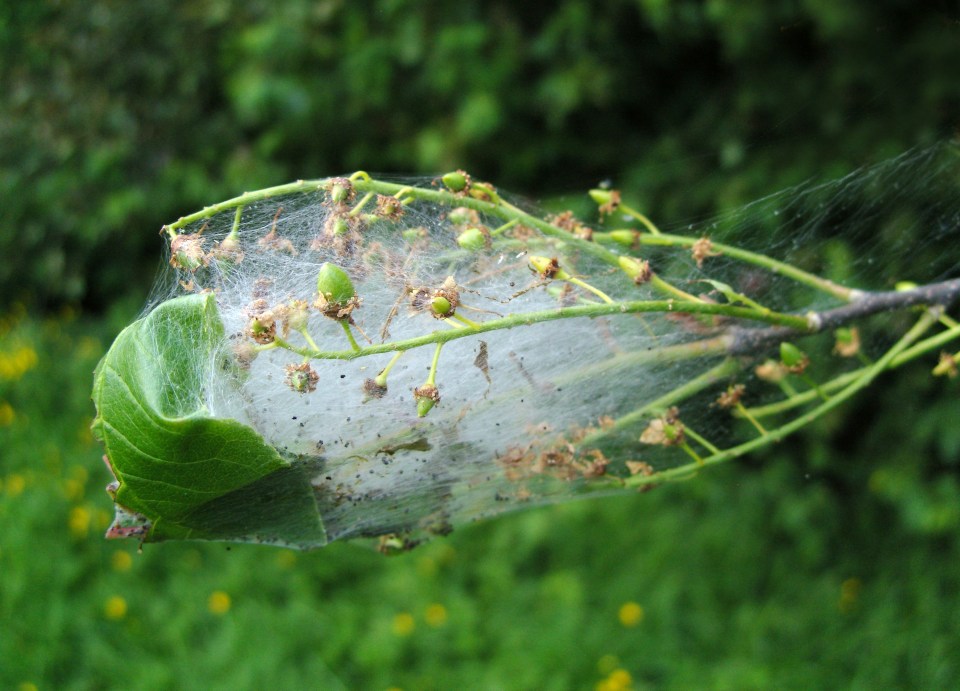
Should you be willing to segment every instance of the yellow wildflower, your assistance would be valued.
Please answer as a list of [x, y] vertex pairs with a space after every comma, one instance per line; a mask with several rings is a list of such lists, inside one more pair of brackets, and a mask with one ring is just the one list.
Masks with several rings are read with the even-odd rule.
[[116, 550], [111, 557], [111, 565], [114, 570], [120, 572], [126, 572], [132, 567], [132, 558], [129, 552], [121, 550]]
[[623, 604], [619, 609], [618, 616], [621, 624], [625, 627], [635, 627], [641, 622], [644, 616], [644, 611], [641, 605], [635, 602], [631, 601]]
[[91, 512], [86, 506], [78, 506], [71, 509], [68, 520], [69, 529], [72, 535], [77, 539], [82, 539], [86, 537], [89, 531], [91, 519]]
[[425, 620], [428, 625], [435, 628], [442, 626], [446, 623], [448, 616], [447, 610], [443, 604], [435, 603], [428, 606], [425, 612]]
[[218, 616], [226, 614], [231, 609], [231, 599], [229, 595], [223, 591], [218, 590], [211, 593], [208, 599], [208, 608], [210, 612]]
[[126, 600], [122, 596], [114, 595], [107, 599], [104, 606], [104, 613], [107, 619], [116, 621], [122, 619], [126, 616], [128, 608]]
[[10, 426], [13, 422], [16, 416], [16, 415], [12, 407], [8, 402], [0, 402], [0, 427]]
[[621, 668], [616, 668], [607, 677], [596, 685], [596, 691], [625, 691], [632, 688], [632, 678], [629, 672]]
[[412, 615], [406, 612], [396, 614], [393, 619], [392, 626], [393, 632], [398, 636], [407, 636], [411, 634], [415, 627], [415, 621]]
[[25, 478], [21, 475], [15, 473], [10, 475], [6, 479], [6, 493], [11, 497], [15, 497], [22, 493], [26, 484]]

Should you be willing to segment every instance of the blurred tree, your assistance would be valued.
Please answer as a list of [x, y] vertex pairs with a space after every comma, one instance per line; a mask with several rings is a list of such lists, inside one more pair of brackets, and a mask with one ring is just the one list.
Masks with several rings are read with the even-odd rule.
[[89, 309], [103, 309], [119, 297], [146, 293], [161, 243], [154, 235], [161, 223], [244, 189], [363, 168], [381, 171], [432, 173], [461, 166], [510, 189], [536, 195], [582, 189], [611, 176], [629, 198], [665, 224], [736, 205], [807, 177], [826, 177], [947, 134], [960, 115], [960, 25], [957, 8], [947, 3], [920, 11], [911, 2], [666, 0], [561, 0], [550, 4], [457, 0], [293, 0], [283, 3], [200, 0], [151, 3], [65, 1], [0, 5], [0, 84], [0, 197], [0, 296], [45, 305], [77, 300]]
[[156, 3], [64, 2], [6, 3], [0, 10], [0, 79], [6, 95], [0, 104], [0, 253], [18, 260], [0, 265], [0, 294], [45, 304], [76, 300], [98, 309], [130, 290], [144, 292], [159, 245], [150, 230], [186, 211], [249, 187], [357, 169], [429, 173], [460, 166], [517, 191], [540, 195], [581, 188], [611, 176], [652, 213], [667, 222], [744, 201], [800, 178], [822, 176], [941, 136], [957, 122], [960, 94], [954, 66], [960, 63], [960, 27], [955, 6], [920, 10], [908, 2], [731, 2], [724, 0], [563, 0], [553, 3], [374, 0], [362, 2], [294, 0], [280, 4], [208, 0]]

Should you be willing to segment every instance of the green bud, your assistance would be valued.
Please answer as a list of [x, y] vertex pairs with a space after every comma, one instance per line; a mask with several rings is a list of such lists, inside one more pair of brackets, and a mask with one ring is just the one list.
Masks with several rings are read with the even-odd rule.
[[588, 193], [591, 198], [596, 204], [601, 205], [609, 204], [612, 198], [612, 191], [604, 189], [591, 189]]
[[173, 267], [186, 270], [192, 272], [208, 264], [208, 259], [203, 247], [204, 240], [199, 232], [194, 234], [180, 234], [175, 236], [170, 243], [171, 256], [170, 263]]
[[636, 230], [623, 229], [619, 230], [610, 231], [609, 236], [613, 241], [628, 247], [632, 247], [636, 242], [638, 234]]
[[431, 302], [431, 310], [433, 314], [440, 318], [446, 318], [452, 316], [455, 311], [450, 301], [442, 295], [436, 295]]
[[441, 180], [446, 187], [453, 192], [462, 192], [467, 188], [469, 181], [467, 174], [461, 170], [448, 173], [442, 176]]
[[795, 373], [799, 373], [803, 371], [809, 363], [809, 357], [801, 350], [796, 346], [788, 342], [782, 342], [780, 346], [780, 352], [781, 362], [791, 371]]
[[414, 397], [416, 402], [418, 418], [426, 416], [429, 412], [440, 399], [439, 391], [435, 385], [428, 383], [414, 389]]
[[309, 306], [306, 301], [298, 300], [293, 300], [287, 307], [287, 314], [286, 321], [288, 328], [298, 331], [306, 327], [309, 319]]
[[236, 234], [230, 233], [219, 243], [219, 250], [223, 253], [230, 254], [234, 254], [240, 251], [241, 245], [239, 239]]
[[329, 191], [332, 201], [337, 204], [344, 204], [349, 203], [354, 198], [355, 192], [352, 182], [346, 178], [337, 178], [330, 181]]
[[335, 217], [330, 225], [330, 231], [336, 236], [346, 234], [350, 229], [348, 222], [344, 219], [340, 217]]
[[470, 209], [463, 207], [458, 207], [453, 209], [449, 212], [447, 217], [450, 222], [455, 225], [465, 225], [473, 221], [473, 214]]
[[529, 264], [531, 268], [544, 279], [556, 279], [561, 280], [569, 278], [569, 274], [560, 268], [557, 259], [540, 256], [531, 256], [529, 259]]
[[933, 376], [946, 376], [950, 378], [954, 378], [958, 376], [958, 359], [960, 359], [960, 354], [955, 355], [946, 352], [942, 352], [938, 363], [932, 371]]
[[317, 374], [307, 362], [299, 365], [286, 365], [286, 384], [294, 391], [301, 394], [315, 391], [319, 378]]
[[469, 195], [475, 199], [482, 201], [494, 201], [497, 199], [496, 190], [491, 184], [482, 182], [472, 183], [469, 189]]
[[346, 305], [356, 294], [352, 283], [346, 272], [338, 266], [326, 261], [319, 270], [317, 281], [317, 289], [320, 294], [328, 303], [338, 305]]
[[426, 229], [422, 227], [415, 227], [413, 228], [408, 228], [402, 231], [401, 235], [408, 243], [414, 243], [428, 236]]
[[457, 237], [457, 242], [460, 247], [466, 250], [473, 251], [478, 251], [484, 249], [487, 239], [479, 228], [473, 227], [468, 228]]
[[618, 260], [619, 267], [638, 285], [648, 282], [652, 276], [652, 272], [648, 261], [626, 256], [621, 256]]
[[915, 282], [907, 281], [902, 281], [895, 284], [895, 290], [900, 292], [915, 289], [919, 286]]

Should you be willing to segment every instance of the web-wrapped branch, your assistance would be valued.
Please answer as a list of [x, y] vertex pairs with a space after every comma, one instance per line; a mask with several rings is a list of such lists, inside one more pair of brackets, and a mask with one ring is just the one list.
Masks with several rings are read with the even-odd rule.
[[[157, 309], [181, 299], [216, 311], [210, 346], [185, 353], [202, 415], [255, 431], [287, 476], [295, 470], [312, 496], [320, 527], [288, 529], [281, 518], [268, 531], [230, 527], [204, 534], [202, 520], [241, 525], [245, 499], [217, 499], [223, 517], [202, 501], [184, 506], [171, 522], [193, 536], [315, 546], [331, 539], [381, 535], [385, 548], [409, 547], [425, 536], [513, 508], [644, 487], [684, 476], [773, 443], [833, 409], [889, 369], [942, 349], [936, 373], [955, 374], [955, 357], [948, 348], [960, 335], [948, 310], [958, 299], [957, 260], [914, 286], [887, 287], [837, 280], [830, 265], [817, 267], [804, 244], [788, 236], [802, 226], [801, 207], [818, 214], [816, 187], [771, 202], [786, 218], [766, 243], [771, 253], [735, 245], [725, 219], [667, 234], [609, 190], [594, 190], [602, 222], [589, 224], [569, 212], [541, 215], [460, 171], [441, 178], [411, 183], [375, 180], [365, 175], [288, 184], [222, 202], [167, 226], [173, 280]], [[867, 318], [919, 309], [916, 321], [890, 339]], [[136, 475], [122, 466], [132, 452], [108, 445], [109, 461], [130, 498]], [[124, 521], [158, 540], [156, 515], [139, 524], [146, 505], [127, 507]], [[814, 242], [819, 231], [808, 225], [803, 241]], [[761, 220], [779, 216], [752, 209]]]

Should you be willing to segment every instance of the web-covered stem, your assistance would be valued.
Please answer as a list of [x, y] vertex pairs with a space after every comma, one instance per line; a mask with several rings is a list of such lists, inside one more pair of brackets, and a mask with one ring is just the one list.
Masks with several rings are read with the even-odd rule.
[[[181, 396], [214, 427], [216, 444], [178, 438], [172, 449], [221, 448], [226, 420], [263, 442], [258, 455], [202, 459], [231, 476], [255, 457], [271, 472], [250, 485], [277, 494], [276, 478], [298, 476], [308, 485], [280, 493], [315, 506], [318, 518], [281, 520], [266, 533], [232, 537], [282, 543], [308, 523], [315, 527], [301, 547], [340, 537], [384, 536], [385, 545], [405, 547], [464, 523], [518, 507], [562, 501], [575, 496], [639, 489], [691, 475], [774, 443], [836, 409], [887, 370], [943, 349], [933, 374], [955, 373], [960, 327], [947, 311], [960, 300], [960, 260], [956, 255], [960, 210], [951, 160], [919, 154], [835, 183], [788, 191], [714, 220], [662, 231], [612, 191], [593, 191], [605, 224], [587, 223], [570, 212], [545, 214], [460, 171], [436, 179], [389, 181], [358, 173], [348, 178], [309, 180], [258, 190], [207, 207], [164, 227], [170, 244], [170, 281], [133, 338], [162, 407]], [[237, 499], [220, 498], [146, 520], [197, 535], [211, 514], [224, 526]], [[126, 449], [110, 458], [120, 482], [146, 480], [150, 489], [172, 479], [151, 477], [154, 460]], [[119, 393], [142, 384], [139, 375], [116, 385]], [[911, 309], [924, 312], [911, 329], [903, 321]], [[947, 192], [933, 200], [924, 195], [941, 183]], [[911, 190], [895, 187], [894, 178], [918, 182]], [[226, 498], [254, 490], [230, 485]], [[185, 491], [160, 506], [178, 506]], [[172, 455], [160, 469], [178, 467]], [[939, 319], [941, 332], [925, 336]], [[148, 440], [162, 457], [164, 444]]]

